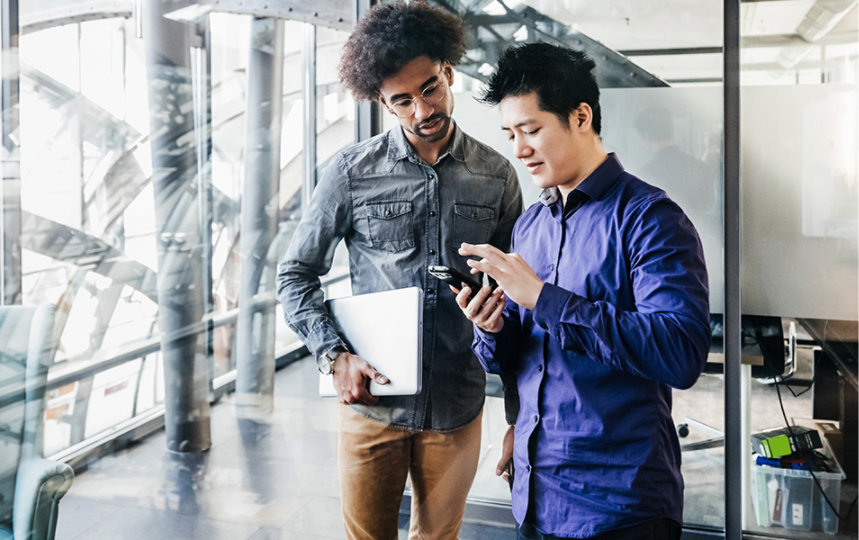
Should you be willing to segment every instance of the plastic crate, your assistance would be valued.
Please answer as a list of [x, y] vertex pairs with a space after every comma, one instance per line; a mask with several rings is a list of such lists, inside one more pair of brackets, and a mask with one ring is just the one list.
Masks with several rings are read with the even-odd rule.
[[[753, 459], [752, 470], [752, 485], [755, 514], [757, 524], [762, 527], [781, 526], [788, 529], [807, 531], [820, 531], [830, 534], [837, 533], [839, 525], [838, 517], [826, 501], [809, 471], [776, 468], [756, 465]], [[824, 452], [835, 466], [835, 472], [813, 472], [829, 499], [837, 510], [840, 500], [841, 482], [846, 476], [831, 451], [826, 441], [824, 441]]]

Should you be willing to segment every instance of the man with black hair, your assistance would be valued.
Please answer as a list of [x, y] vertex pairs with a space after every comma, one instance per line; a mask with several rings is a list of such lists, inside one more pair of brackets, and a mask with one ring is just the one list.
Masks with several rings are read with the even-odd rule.
[[607, 153], [600, 139], [601, 121], [598, 86], [593, 75], [594, 62], [580, 52], [547, 44], [530, 44], [504, 51], [483, 100], [500, 108], [502, 129], [508, 134], [516, 154], [543, 190], [539, 201], [527, 209], [515, 225], [509, 254], [493, 246], [464, 243], [460, 251], [474, 271], [486, 272], [499, 283], [495, 292], [484, 287], [469, 304], [465, 287], [456, 298], [462, 310], [475, 325], [473, 349], [486, 370], [516, 378], [520, 408], [514, 430], [512, 454], [516, 472], [512, 496], [519, 539], [597, 538], [666, 540], [680, 538], [684, 486], [680, 470], [680, 450], [671, 415], [671, 389], [692, 387], [704, 366], [710, 342], [707, 274], [698, 234], [681, 209], [664, 192], [625, 172], [616, 155]]
[[[321, 372], [331, 373], [341, 406], [338, 445], [338, 472], [346, 536], [374, 540], [396, 538], [399, 508], [407, 476], [411, 476], [412, 502], [410, 538], [455, 539], [462, 521], [466, 497], [474, 477], [479, 456], [482, 406], [485, 398], [485, 373], [471, 351], [471, 324], [461, 315], [451, 291], [427, 272], [428, 265], [445, 265], [469, 271], [456, 251], [463, 241], [488, 244], [507, 250], [513, 225], [522, 210], [522, 195], [513, 167], [501, 155], [464, 133], [452, 119], [454, 70], [465, 50], [462, 23], [459, 16], [421, 2], [377, 4], [361, 19], [346, 43], [340, 66], [341, 79], [357, 99], [378, 100], [399, 122], [395, 128], [339, 152], [325, 170], [278, 271], [278, 293], [287, 322], [317, 358]], [[423, 387], [418, 395], [376, 397], [368, 392], [369, 378], [385, 385], [387, 378], [349, 350], [324, 308], [319, 277], [330, 271], [335, 245], [344, 238], [349, 254], [352, 292], [358, 294], [416, 286], [424, 288]]]

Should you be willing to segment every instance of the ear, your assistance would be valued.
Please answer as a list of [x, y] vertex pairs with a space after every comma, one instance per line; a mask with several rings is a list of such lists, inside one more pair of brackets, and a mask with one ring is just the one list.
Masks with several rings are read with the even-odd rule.
[[580, 131], [586, 131], [591, 128], [591, 126], [593, 119], [593, 112], [589, 104], [582, 102], [579, 106], [570, 113], [570, 125]]
[[381, 105], [391, 114], [393, 115], [394, 114], [390, 107], [383, 96], [380, 91], [378, 94], [378, 100]]
[[449, 61], [442, 61], [442, 67], [440, 72], [440, 76], [444, 78], [449, 87], [453, 83], [454, 71], [452, 66]]

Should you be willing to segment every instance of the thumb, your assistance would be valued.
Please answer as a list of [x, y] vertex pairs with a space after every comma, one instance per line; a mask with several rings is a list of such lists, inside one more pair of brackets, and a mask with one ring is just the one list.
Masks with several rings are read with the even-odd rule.
[[508, 463], [509, 459], [505, 457], [502, 457], [497, 463], [495, 472], [496, 476], [500, 476], [504, 473]]
[[373, 380], [378, 384], [384, 385], [389, 383], [389, 379], [384, 375], [375, 370], [370, 364], [366, 364], [365, 375], [369, 378]]

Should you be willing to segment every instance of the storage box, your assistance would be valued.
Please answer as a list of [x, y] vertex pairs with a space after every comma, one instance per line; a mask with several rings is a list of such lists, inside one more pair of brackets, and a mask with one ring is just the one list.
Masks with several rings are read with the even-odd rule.
[[[839, 519], [824, 498], [810, 471], [777, 468], [757, 465], [752, 461], [752, 485], [755, 514], [758, 525], [763, 527], [780, 526], [790, 529], [808, 531], [820, 531], [830, 534], [838, 533]], [[830, 503], [837, 509], [840, 501], [841, 481], [846, 477], [825, 440], [823, 450], [834, 466], [835, 472], [813, 472]]]

